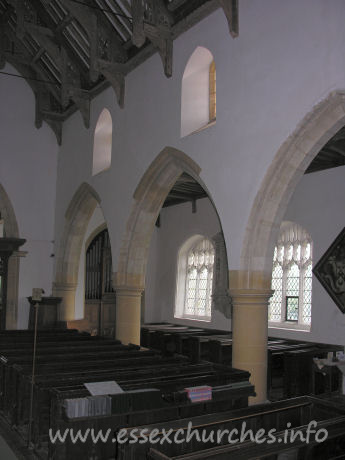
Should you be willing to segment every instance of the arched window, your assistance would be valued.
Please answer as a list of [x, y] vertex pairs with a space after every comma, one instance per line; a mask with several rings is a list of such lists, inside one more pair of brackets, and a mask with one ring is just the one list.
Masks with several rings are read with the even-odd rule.
[[92, 175], [94, 175], [109, 168], [111, 164], [112, 138], [112, 118], [109, 110], [105, 108], [101, 113], [99, 117], [95, 128], [94, 137], [93, 162]]
[[176, 304], [175, 317], [181, 317], [191, 319], [197, 319], [207, 321], [211, 321], [213, 279], [215, 251], [213, 243], [210, 240], [199, 235], [196, 235], [188, 240], [182, 247], [179, 253], [178, 268], [177, 302]]
[[269, 321], [271, 326], [278, 325], [293, 326], [306, 329], [309, 329], [311, 324], [312, 274], [312, 241], [310, 236], [302, 227], [295, 223], [291, 222], [283, 222], [280, 232], [277, 245], [274, 251], [272, 278], [271, 288], [275, 291], [270, 301], [269, 308]]
[[203, 47], [198, 47], [191, 56], [186, 66], [182, 80], [181, 105], [181, 136], [183, 137], [207, 126], [216, 119], [216, 66], [211, 52], [207, 49]]

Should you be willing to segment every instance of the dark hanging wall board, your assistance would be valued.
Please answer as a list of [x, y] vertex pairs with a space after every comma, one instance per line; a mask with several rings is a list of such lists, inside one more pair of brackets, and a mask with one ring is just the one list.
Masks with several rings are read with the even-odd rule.
[[314, 274], [341, 311], [345, 314], [345, 227], [331, 245], [313, 269]]

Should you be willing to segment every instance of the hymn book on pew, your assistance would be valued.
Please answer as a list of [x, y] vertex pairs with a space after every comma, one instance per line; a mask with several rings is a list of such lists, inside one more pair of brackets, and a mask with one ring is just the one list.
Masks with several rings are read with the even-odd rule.
[[65, 404], [66, 414], [68, 418], [74, 418], [107, 415], [111, 415], [111, 400], [110, 395], [114, 395], [124, 393], [121, 387], [114, 381], [107, 381], [103, 382], [96, 382], [84, 383], [91, 396], [80, 398], [65, 399]]

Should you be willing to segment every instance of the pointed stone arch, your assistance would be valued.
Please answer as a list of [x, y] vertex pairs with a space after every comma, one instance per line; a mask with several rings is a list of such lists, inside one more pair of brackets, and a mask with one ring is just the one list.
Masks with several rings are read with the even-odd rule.
[[14, 209], [10, 200], [3, 186], [0, 183], [0, 209], [1, 215], [4, 220], [5, 227], [4, 229], [7, 237], [12, 237], [19, 238], [19, 231], [17, 221], [15, 214]]
[[121, 246], [117, 273], [115, 278], [116, 282], [116, 286], [131, 286], [134, 288], [144, 289], [146, 264], [151, 238], [155, 223], [164, 202], [169, 192], [182, 173], [187, 173], [199, 182], [204, 188], [207, 191], [199, 176], [201, 169], [192, 159], [182, 152], [172, 147], [166, 147], [156, 158], [151, 164], [141, 180], [134, 193], [132, 207]]
[[96, 207], [101, 201], [99, 195], [89, 184], [84, 182], [80, 186], [74, 195], [66, 211], [64, 228], [58, 249], [58, 253], [56, 261], [56, 266], [55, 281], [53, 285], [53, 291], [54, 295], [62, 297], [62, 301], [59, 316], [59, 320], [73, 320], [75, 309], [75, 294], [77, 285], [78, 277], [79, 264], [83, 241], [88, 224]]
[[172, 147], [165, 147], [151, 164], [142, 178], [134, 193], [132, 206], [122, 241], [119, 257], [118, 268], [115, 274], [115, 285], [117, 302], [116, 336], [124, 342], [140, 343], [140, 307], [141, 295], [145, 286], [145, 273], [152, 233], [158, 216], [164, 202], [169, 192], [182, 173], [187, 173], [195, 179], [207, 190], [199, 176], [201, 169], [192, 159], [182, 152]]
[[255, 386], [256, 395], [255, 402], [264, 402], [267, 396], [267, 346], [268, 324], [268, 304], [271, 294], [271, 281], [273, 253], [280, 226], [288, 204], [298, 182], [313, 159], [324, 145], [345, 123], [345, 91], [335, 91], [308, 113], [296, 129], [279, 149], [266, 173], [252, 206], [245, 233], [241, 253], [240, 270], [232, 270], [229, 275], [233, 309], [232, 326], [233, 332], [232, 365], [237, 368], [248, 370], [251, 374], [251, 380]]
[[281, 222], [288, 204], [298, 182], [301, 178], [310, 163], [329, 139], [345, 124], [345, 91], [338, 90], [330, 93], [328, 97], [315, 106], [311, 112], [307, 114], [299, 125], [279, 149], [267, 171], [253, 204], [247, 226], [241, 254], [241, 278], [248, 288], [264, 282], [267, 288], [270, 283], [273, 253]]
[[[15, 252], [9, 259], [8, 264], [7, 287], [6, 325], [6, 329], [17, 329], [18, 302], [19, 276], [20, 262], [20, 252]], [[0, 209], [1, 215], [4, 221], [4, 232], [7, 237], [19, 238], [19, 229], [13, 206], [3, 186], [0, 183]]]

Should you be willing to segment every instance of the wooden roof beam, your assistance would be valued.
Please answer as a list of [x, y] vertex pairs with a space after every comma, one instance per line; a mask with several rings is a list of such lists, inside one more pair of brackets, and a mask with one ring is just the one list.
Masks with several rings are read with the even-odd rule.
[[[105, 0], [98, 0], [104, 9], [108, 9], [110, 13], [105, 13], [105, 15], [108, 15], [108, 19], [110, 22], [109, 16], [111, 16], [115, 24], [115, 27], [120, 30], [124, 37], [126, 41], [130, 40], [131, 36], [130, 32], [128, 31], [128, 27], [131, 31], [132, 25], [130, 19], [118, 4], [117, 2], [111, 3], [111, 7]], [[127, 28], [116, 15], [121, 15], [122, 20], [127, 24]], [[114, 13], [111, 11], [114, 10]]]
[[79, 5], [69, 0], [60, 0], [63, 4], [83, 27], [86, 31], [89, 37], [90, 47], [90, 76], [91, 80], [95, 81], [99, 78], [99, 73], [103, 74], [113, 87], [120, 107], [124, 106], [124, 98], [125, 84], [124, 75], [120, 70], [112, 75], [110, 70], [113, 65], [122, 64], [126, 61], [127, 53], [122, 46], [120, 42], [116, 37], [115, 31], [110, 24], [106, 22], [106, 18], [101, 17], [102, 13], [87, 7]]
[[132, 40], [133, 44], [139, 48], [143, 46], [148, 38], [159, 53], [163, 64], [165, 75], [170, 78], [172, 74], [173, 46], [173, 37], [171, 28], [173, 24], [173, 18], [171, 12], [167, 9], [163, 0], [145, 0], [145, 3], [141, 0], [132, 0], [133, 31]]
[[125, 83], [125, 65], [123, 64], [113, 63], [99, 59], [98, 62], [99, 68], [101, 72], [107, 79], [111, 84], [115, 92], [119, 106], [122, 108], [124, 107]]
[[33, 58], [32, 57], [31, 64], [32, 64], [36, 63], [41, 57], [44, 54], [45, 50], [42, 46]]
[[45, 36], [39, 29], [37, 30], [31, 28], [31, 34], [36, 39], [52, 58], [59, 70], [61, 75], [61, 99], [63, 107], [67, 107], [70, 99], [71, 98], [81, 112], [85, 127], [89, 128], [90, 116], [90, 101], [89, 94], [81, 89], [80, 75], [73, 61], [69, 58], [65, 49], [61, 48], [52, 41], [49, 36]]
[[62, 33], [64, 29], [68, 26], [69, 26], [73, 19], [73, 16], [69, 14], [57, 25], [57, 26], [55, 29], [55, 34], [59, 34], [61, 36]]
[[167, 198], [182, 199], [180, 200], [190, 201], [195, 198], [189, 195], [184, 193], [180, 193], [173, 191], [169, 192], [169, 193]]
[[73, 19], [73, 15], [68, 15], [56, 26], [54, 21], [49, 14], [45, 8], [44, 4], [48, 2], [49, 4], [49, 0], [31, 0], [32, 5], [33, 5], [42, 21], [47, 25], [50, 30], [52, 30], [53, 34], [54, 41], [58, 42], [58, 45], [64, 48], [68, 54], [69, 58], [73, 60], [78, 68], [78, 69], [83, 76], [85, 76], [87, 69], [85, 65], [82, 60], [77, 53], [70, 44], [66, 37], [63, 34], [64, 29], [68, 26]]
[[38, 130], [42, 126], [42, 122], [45, 121], [52, 129], [56, 137], [58, 144], [61, 145], [62, 139], [62, 119], [63, 115], [61, 114], [54, 113], [51, 107], [50, 93], [49, 92], [42, 83], [36, 82], [37, 76], [30, 66], [26, 66], [25, 64], [21, 64], [17, 61], [13, 60], [9, 56], [8, 61], [21, 75], [25, 75], [30, 78], [26, 80], [34, 93], [35, 97], [35, 125]]
[[16, 22], [16, 35], [18, 39], [23, 40], [26, 33], [25, 27], [25, 23], [28, 17], [32, 20], [27, 22], [32, 22], [37, 24], [37, 12], [34, 10], [29, 2], [25, 2], [21, 0], [7, 0], [10, 5], [15, 8], [17, 21]]
[[334, 153], [344, 156], [345, 156], [345, 146], [344, 144], [344, 149], [340, 148], [335, 145], [331, 143], [330, 144], [330, 145], [323, 147], [320, 152], [321, 153], [323, 152], [328, 153], [332, 155]]
[[51, 39], [54, 35], [51, 29], [37, 25], [38, 13], [33, 8], [30, 10], [35, 16], [36, 23], [32, 23], [25, 20], [25, 7], [23, 3], [17, 0], [10, 0], [16, 8], [17, 16], [17, 27], [16, 32], [18, 38], [24, 38], [26, 33], [29, 32], [31, 36], [35, 38], [36, 42], [40, 43], [41, 47], [37, 54], [31, 60], [31, 65], [36, 68], [39, 68], [36, 63], [37, 60], [46, 50], [61, 73], [61, 95], [59, 95], [53, 86], [46, 89], [55, 95], [56, 99], [60, 101], [64, 107], [67, 107], [70, 97], [81, 112], [85, 127], [89, 127], [90, 113], [90, 99], [89, 94], [83, 93], [81, 89], [80, 75], [72, 60], [67, 58], [67, 54], [63, 47], [61, 50], [58, 45]]
[[37, 92], [35, 92], [36, 102], [36, 109], [35, 124], [37, 128], [41, 127], [43, 121], [45, 121], [51, 128], [55, 134], [57, 139], [58, 145], [61, 145], [62, 141], [62, 124], [63, 122], [62, 115], [52, 111], [51, 108], [49, 92], [40, 90]]
[[5, 53], [6, 49], [6, 44], [5, 25], [9, 18], [11, 13], [11, 9], [7, 7], [7, 9], [0, 18], [0, 69], [4, 68], [6, 61]]
[[229, 27], [229, 30], [232, 37], [235, 38], [239, 35], [239, 0], [218, 0], [220, 5], [222, 8], [227, 19]]
[[147, 36], [154, 46], [157, 49], [162, 61], [165, 74], [168, 78], [172, 76], [173, 54], [173, 44], [172, 33], [168, 29], [161, 27], [152, 26], [147, 24], [144, 24], [145, 35]]
[[[40, 79], [47, 81], [48, 82], [43, 84], [47, 91], [51, 92], [53, 94], [57, 101], [61, 102], [61, 96], [59, 92], [56, 88], [56, 82], [50, 79], [49, 75], [36, 63], [32, 63], [33, 56], [29, 54], [29, 53], [21, 41], [14, 33], [8, 24], [4, 27], [5, 33], [10, 41], [14, 43], [15, 47], [20, 51], [22, 56], [12, 55], [12, 53], [6, 53], [6, 59], [9, 60], [10, 58], [10, 54], [13, 56], [11, 60], [16, 61], [19, 63], [24, 63], [31, 66], [32, 70], [37, 74], [38, 74]], [[25, 72], [23, 75], [26, 76]]]
[[[76, 105], [81, 112], [85, 126], [89, 128], [90, 112], [90, 99], [89, 94], [84, 93], [81, 89], [80, 79], [80, 75], [72, 60], [67, 58], [67, 53], [64, 48], [60, 49], [58, 45], [50, 38], [54, 35], [51, 29], [32, 23], [25, 21], [24, 7], [22, 2], [18, 2], [18, 0], [10, 0], [12, 4], [16, 6], [17, 17], [20, 21], [17, 25], [16, 33], [17, 37], [8, 29], [12, 40], [15, 40], [17, 45], [24, 49], [23, 45], [21, 44], [20, 37], [24, 38], [25, 34], [29, 32], [32, 37], [40, 44], [40, 49], [33, 58], [27, 56], [28, 60], [32, 67], [39, 71], [40, 67], [36, 63], [37, 59], [46, 51], [51, 57], [53, 61], [59, 70], [62, 79], [61, 84], [61, 95], [52, 87], [48, 87], [47, 91], [53, 93], [57, 100], [61, 102], [64, 107], [67, 107], [70, 97], [74, 101]], [[47, 79], [46, 75], [44, 78]]]

